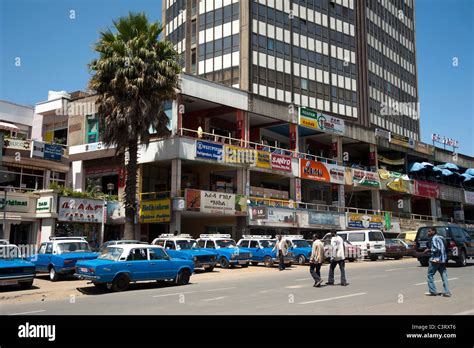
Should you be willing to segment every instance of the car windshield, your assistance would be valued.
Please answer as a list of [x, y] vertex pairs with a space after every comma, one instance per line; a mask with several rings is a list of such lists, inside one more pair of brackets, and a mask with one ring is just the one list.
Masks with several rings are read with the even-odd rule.
[[294, 246], [298, 248], [303, 248], [310, 247], [310, 244], [305, 240], [294, 240], [292, 241]]
[[[430, 228], [431, 227], [424, 227], [420, 228], [417, 235], [417, 239], [421, 240], [425, 240], [429, 239], [428, 232]], [[447, 228], [445, 227], [436, 227], [437, 234], [442, 235], [440, 236], [446, 237], [446, 232]]]
[[227, 240], [217, 240], [215, 241], [218, 247], [221, 248], [229, 248], [236, 247], [236, 244], [234, 240], [230, 239], [225, 239]]
[[123, 249], [122, 248], [114, 247], [106, 247], [99, 256], [98, 259], [108, 260], [117, 261], [120, 257], [123, 251]]
[[369, 241], [384, 241], [384, 238], [382, 233], [377, 231], [373, 232], [369, 232], [368, 234], [369, 238]]
[[80, 252], [90, 252], [91, 250], [88, 243], [86, 242], [68, 242], [64, 243], [58, 243], [57, 245], [59, 254], [67, 253]]
[[176, 240], [176, 244], [177, 250], [184, 250], [195, 249], [199, 247], [196, 241], [197, 240]]
[[0, 246], [0, 259], [4, 260], [8, 260], [15, 259], [20, 257], [20, 253], [18, 247], [17, 247], [13, 245], [3, 245], [5, 246]]
[[260, 243], [263, 248], [273, 248], [275, 245], [275, 240], [261, 240]]

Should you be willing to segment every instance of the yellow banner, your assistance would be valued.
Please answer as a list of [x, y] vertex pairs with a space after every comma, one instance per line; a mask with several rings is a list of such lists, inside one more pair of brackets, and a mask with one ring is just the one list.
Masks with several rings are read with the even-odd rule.
[[271, 155], [269, 152], [261, 151], [257, 151], [257, 154], [256, 167], [261, 168], [267, 169], [271, 169]]
[[141, 201], [140, 204], [139, 218], [141, 223], [149, 223], [166, 222], [170, 222], [171, 208], [170, 209], [171, 201], [168, 197], [168, 199], [155, 200], [149, 201]]

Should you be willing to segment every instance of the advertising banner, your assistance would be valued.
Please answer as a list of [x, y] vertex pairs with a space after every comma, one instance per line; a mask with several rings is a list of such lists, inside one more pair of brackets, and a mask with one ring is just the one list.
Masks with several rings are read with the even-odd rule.
[[124, 224], [125, 222], [125, 207], [123, 203], [121, 202], [112, 201], [108, 201], [107, 204], [107, 208], [106, 221], [104, 221], [108, 224]]
[[411, 138], [393, 133], [391, 133], [391, 137], [390, 142], [391, 143], [405, 147], [410, 148], [414, 148], [414, 140]]
[[438, 184], [434, 183], [422, 182], [423, 181], [414, 180], [413, 191], [413, 195], [428, 198], [438, 198], [440, 194], [440, 189]]
[[229, 163], [236, 164], [251, 165], [255, 165], [257, 161], [257, 155], [256, 150], [243, 148], [231, 145], [224, 145], [224, 154], [223, 158], [224, 162]]
[[392, 165], [403, 165], [405, 164], [405, 160], [404, 158], [396, 159], [390, 159], [386, 157], [379, 154], [377, 156], [379, 162], [381, 162]]
[[407, 176], [400, 173], [388, 171], [380, 168], [378, 172], [380, 177], [381, 187], [382, 190], [388, 190], [398, 192], [411, 194], [412, 192], [411, 184], [410, 180]]
[[97, 223], [102, 223], [104, 216], [104, 202], [100, 200], [85, 199], [69, 197], [60, 197], [59, 201], [58, 216], [58, 221], [82, 222]]
[[316, 161], [301, 159], [300, 162], [300, 174], [301, 178], [331, 183], [340, 184], [344, 184], [344, 175], [345, 171], [344, 167], [336, 165], [328, 164]]
[[358, 186], [375, 187], [379, 188], [380, 186], [380, 179], [378, 173], [372, 172], [356, 169], [351, 169], [352, 179], [354, 186]]
[[461, 189], [450, 186], [440, 184], [439, 187], [440, 188], [439, 193], [439, 198], [443, 200], [451, 201], [456, 202], [462, 202], [464, 197]]
[[31, 143], [33, 143], [29, 140], [16, 139], [4, 138], [4, 148], [8, 149], [21, 150], [31, 151]]
[[44, 158], [44, 153], [45, 143], [43, 142], [37, 141], [33, 141], [32, 144], [32, 150], [31, 157], [35, 157]]
[[277, 170], [285, 171], [290, 172], [292, 171], [292, 161], [291, 157], [282, 155], [275, 154], [271, 154], [271, 168]]
[[252, 207], [250, 208], [251, 220], [264, 220], [268, 218], [268, 212], [267, 207], [262, 206], [258, 206], [256, 207]]
[[140, 203], [139, 218], [141, 223], [152, 223], [169, 222], [171, 214], [171, 201], [168, 197], [167, 199], [154, 200], [146, 201], [141, 201]]
[[223, 157], [223, 145], [219, 144], [216, 144], [208, 142], [200, 141], [196, 141], [196, 151], [195, 158], [199, 158], [216, 161], [222, 161]]
[[271, 155], [269, 152], [263, 151], [257, 151], [257, 154], [256, 167], [266, 169], [270, 169], [272, 168], [271, 161]]
[[294, 210], [286, 209], [269, 208], [271, 207], [268, 208], [268, 214], [267, 221], [271, 223], [297, 224], [296, 223], [296, 213]]
[[313, 110], [307, 108], [299, 107], [299, 125], [316, 130], [325, 132], [329, 133], [342, 135], [345, 131], [345, 125], [344, 120], [338, 118], [323, 114]]
[[467, 205], [468, 204], [474, 205], [474, 192], [468, 191], [464, 191], [464, 201]]
[[359, 229], [367, 228], [382, 229], [385, 221], [382, 215], [367, 215], [363, 214], [347, 213], [347, 227], [354, 228], [361, 228]]
[[320, 212], [309, 211], [309, 221], [308, 221], [310, 225], [322, 225], [341, 228], [341, 225], [340, 221], [341, 215], [341, 214], [330, 213]]
[[[22, 196], [18, 195], [8, 194], [6, 202], [6, 212], [16, 212], [25, 213], [34, 212], [36, 199], [32, 197]], [[3, 211], [5, 207], [5, 200], [2, 192], [2, 197], [0, 197], [0, 211]]]
[[295, 189], [296, 193], [295, 194], [297, 203], [302, 201], [302, 186], [301, 179], [299, 178], [295, 178]]
[[238, 195], [221, 192], [206, 191], [191, 189], [185, 189], [186, 206], [186, 210], [212, 214], [233, 215], [247, 215], [247, 197], [244, 195]]
[[57, 161], [61, 161], [61, 159], [63, 152], [63, 148], [61, 145], [57, 144], [44, 144], [44, 159], [52, 160]]
[[52, 197], [43, 197], [37, 199], [36, 209], [36, 213], [50, 213], [52, 208]]

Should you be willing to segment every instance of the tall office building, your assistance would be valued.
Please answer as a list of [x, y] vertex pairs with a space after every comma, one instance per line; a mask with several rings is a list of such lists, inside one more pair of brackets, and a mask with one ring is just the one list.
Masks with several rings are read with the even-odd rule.
[[163, 20], [166, 38], [174, 43], [177, 50], [183, 54], [183, 67], [185, 72], [198, 75], [208, 79], [246, 90], [262, 97], [312, 108], [327, 114], [341, 117], [366, 127], [378, 127], [416, 140], [420, 138], [415, 39], [415, 19], [414, 0], [309, 0], [305, 1], [277, 0], [163, 0]]

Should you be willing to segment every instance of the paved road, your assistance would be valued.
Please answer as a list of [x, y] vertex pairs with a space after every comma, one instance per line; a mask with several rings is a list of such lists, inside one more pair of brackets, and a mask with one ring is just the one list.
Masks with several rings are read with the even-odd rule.
[[[68, 281], [69, 286], [80, 286], [77, 290], [83, 295], [73, 297], [74, 301], [65, 293], [57, 299], [26, 301], [13, 301], [3, 294], [3, 299], [0, 303], [0, 314], [8, 315], [23, 314], [41, 314], [45, 315], [62, 314], [80, 315], [87, 314], [221, 314], [229, 315], [246, 314], [442, 314], [474, 314], [474, 262], [470, 262], [468, 267], [460, 268], [453, 266], [448, 268], [452, 298], [425, 296], [426, 286], [426, 268], [420, 267], [416, 259], [368, 261], [347, 264], [346, 269], [349, 286], [326, 286], [315, 289], [306, 266], [294, 266], [289, 270], [280, 272], [276, 269], [268, 269], [261, 267], [251, 267], [247, 269], [220, 270], [214, 274], [203, 273], [192, 276], [192, 283], [186, 286], [170, 286], [160, 287], [153, 283], [135, 285], [129, 291], [121, 293], [101, 292], [85, 282]], [[323, 266], [322, 270], [323, 278], [327, 277], [328, 266]], [[336, 270], [336, 285], [340, 274]], [[437, 281], [438, 289], [441, 290], [441, 282]]]

